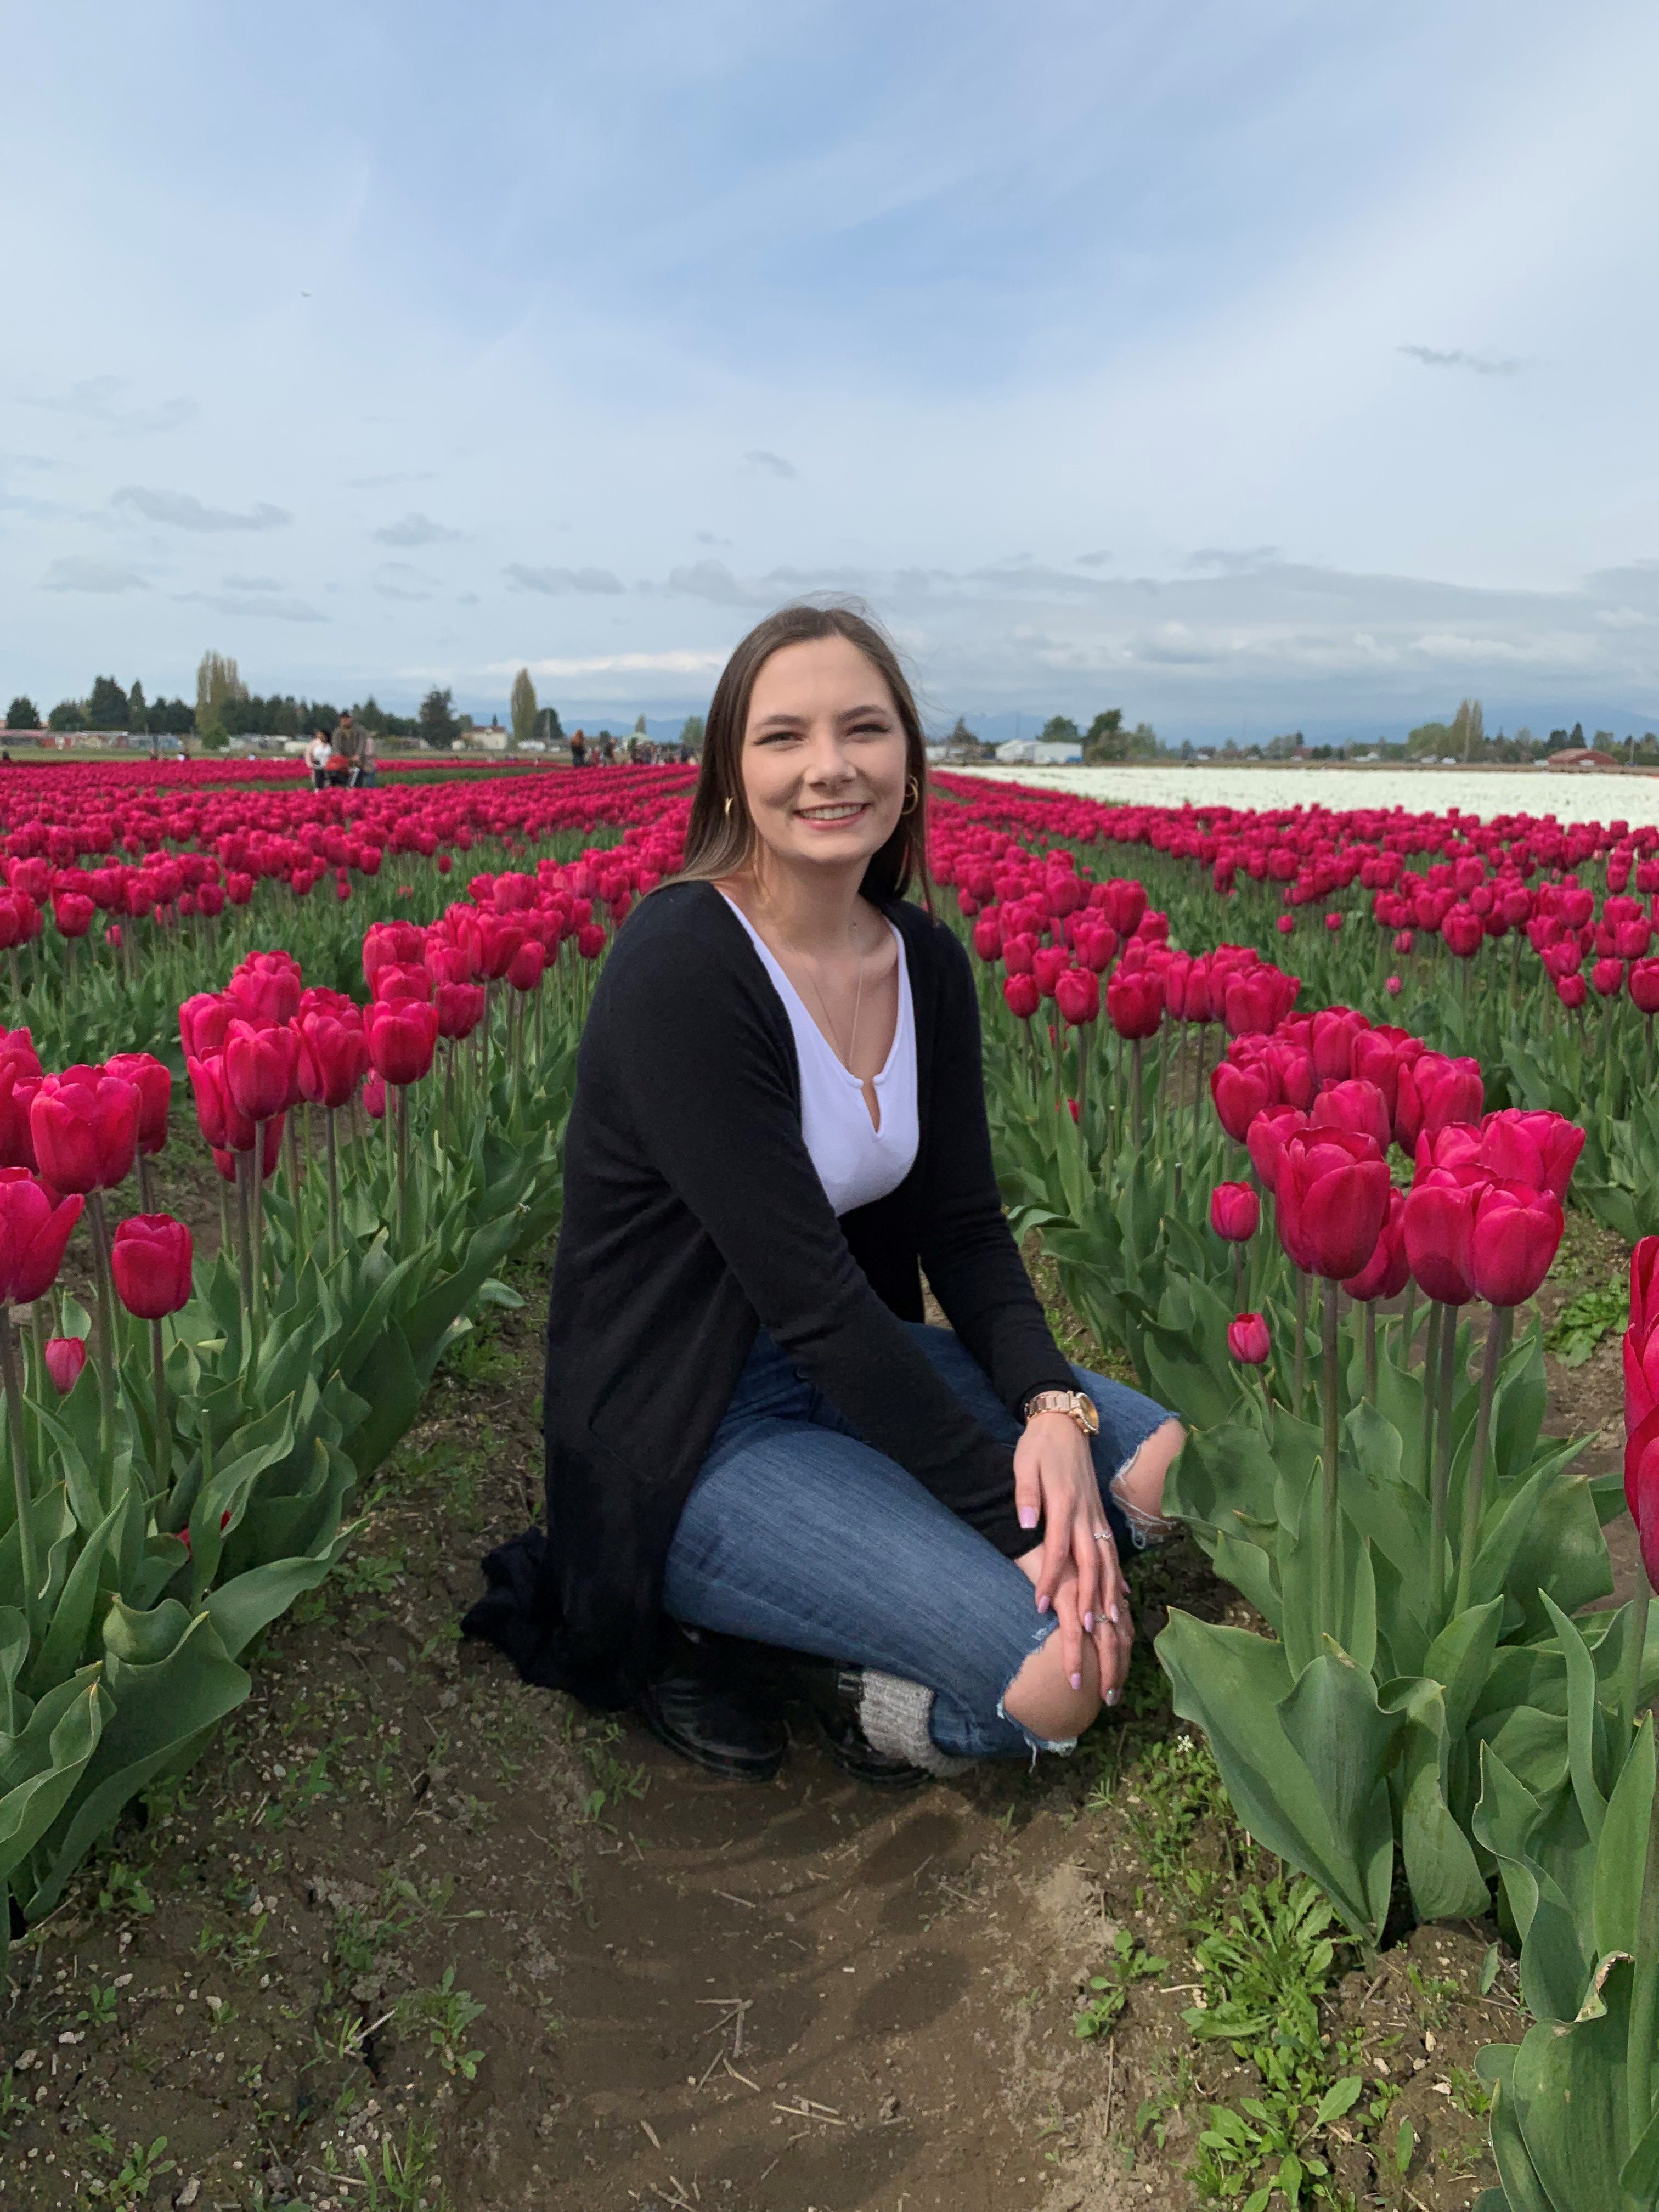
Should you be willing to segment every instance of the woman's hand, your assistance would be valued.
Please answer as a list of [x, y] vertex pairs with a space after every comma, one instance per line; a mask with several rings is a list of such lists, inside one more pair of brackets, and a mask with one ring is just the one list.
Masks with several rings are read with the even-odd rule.
[[[1081, 1674], [1083, 1638], [1093, 1637], [1099, 1654], [1103, 1697], [1115, 1691], [1127, 1670], [1133, 1632], [1126, 1586], [1099, 1494], [1088, 1443], [1076, 1423], [1064, 1413], [1039, 1413], [1029, 1419], [1014, 1454], [1015, 1500], [1022, 1525], [1036, 1527], [1040, 1514], [1045, 1524], [1043, 1542], [1018, 1562], [1035, 1583], [1038, 1611], [1054, 1607], [1059, 1614], [1066, 1673], [1075, 1686]], [[1059, 1606], [1061, 1590], [1071, 1602]]]

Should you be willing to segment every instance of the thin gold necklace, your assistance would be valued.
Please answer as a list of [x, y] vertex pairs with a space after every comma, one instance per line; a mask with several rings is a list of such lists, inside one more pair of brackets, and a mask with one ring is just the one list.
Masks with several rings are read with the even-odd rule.
[[855, 1000], [848, 1045], [844, 1054], [841, 1048], [836, 1026], [815, 972], [816, 962], [807, 966], [807, 957], [779, 933], [785, 947], [803, 967], [823, 1013], [831, 1047], [849, 1074], [857, 1073], [852, 1066], [862, 997], [864, 958], [857, 941], [859, 933], [856, 923], [849, 923], [849, 937], [853, 939], [858, 966]]

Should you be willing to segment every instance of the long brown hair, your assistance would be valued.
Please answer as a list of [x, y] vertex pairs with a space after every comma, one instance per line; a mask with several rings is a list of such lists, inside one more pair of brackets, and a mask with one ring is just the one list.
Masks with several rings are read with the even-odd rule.
[[686, 838], [684, 863], [673, 881], [714, 880], [736, 873], [750, 863], [757, 840], [744, 791], [741, 757], [753, 687], [761, 667], [785, 646], [838, 635], [870, 659], [887, 685], [905, 734], [907, 805], [887, 842], [871, 857], [860, 889], [876, 903], [903, 897], [915, 884], [930, 911], [932, 904], [926, 849], [927, 771], [925, 743], [916, 703], [894, 647], [878, 624], [860, 608], [842, 603], [819, 605], [795, 603], [780, 609], [755, 627], [737, 646], [720, 675], [708, 715], [700, 772]]

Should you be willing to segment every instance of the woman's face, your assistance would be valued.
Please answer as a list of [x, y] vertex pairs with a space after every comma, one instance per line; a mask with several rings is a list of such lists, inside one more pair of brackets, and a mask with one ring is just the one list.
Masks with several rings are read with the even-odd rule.
[[872, 662], [849, 641], [833, 635], [782, 647], [764, 662], [753, 684], [740, 763], [745, 799], [757, 835], [772, 856], [787, 865], [862, 866], [890, 837], [903, 806], [906, 780], [905, 732], [886, 682]]

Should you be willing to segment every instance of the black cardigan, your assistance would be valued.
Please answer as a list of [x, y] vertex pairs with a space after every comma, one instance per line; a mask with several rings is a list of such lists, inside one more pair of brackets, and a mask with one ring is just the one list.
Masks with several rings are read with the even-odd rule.
[[903, 1324], [922, 1318], [920, 1266], [954, 1328], [1012, 1411], [1037, 1389], [1073, 1387], [1006, 1225], [994, 1177], [984, 1104], [977, 1002], [967, 955], [949, 930], [907, 902], [884, 908], [902, 935], [914, 1002], [920, 1145], [913, 1169], [893, 1194], [836, 1219], [802, 1139], [797, 1056], [788, 1015], [744, 927], [713, 885], [690, 883], [652, 893], [627, 920], [605, 963], [585, 1028], [565, 1145], [565, 1211], [552, 1274], [544, 1390], [547, 1520], [484, 1561], [491, 1588], [463, 1626], [504, 1648], [526, 1677], [607, 1708], [631, 1702], [657, 1663], [664, 1565], [678, 1518], [761, 1325], [860, 1432], [1012, 1557], [1035, 1540], [1016, 1522], [1010, 1451], [963, 1411]]

